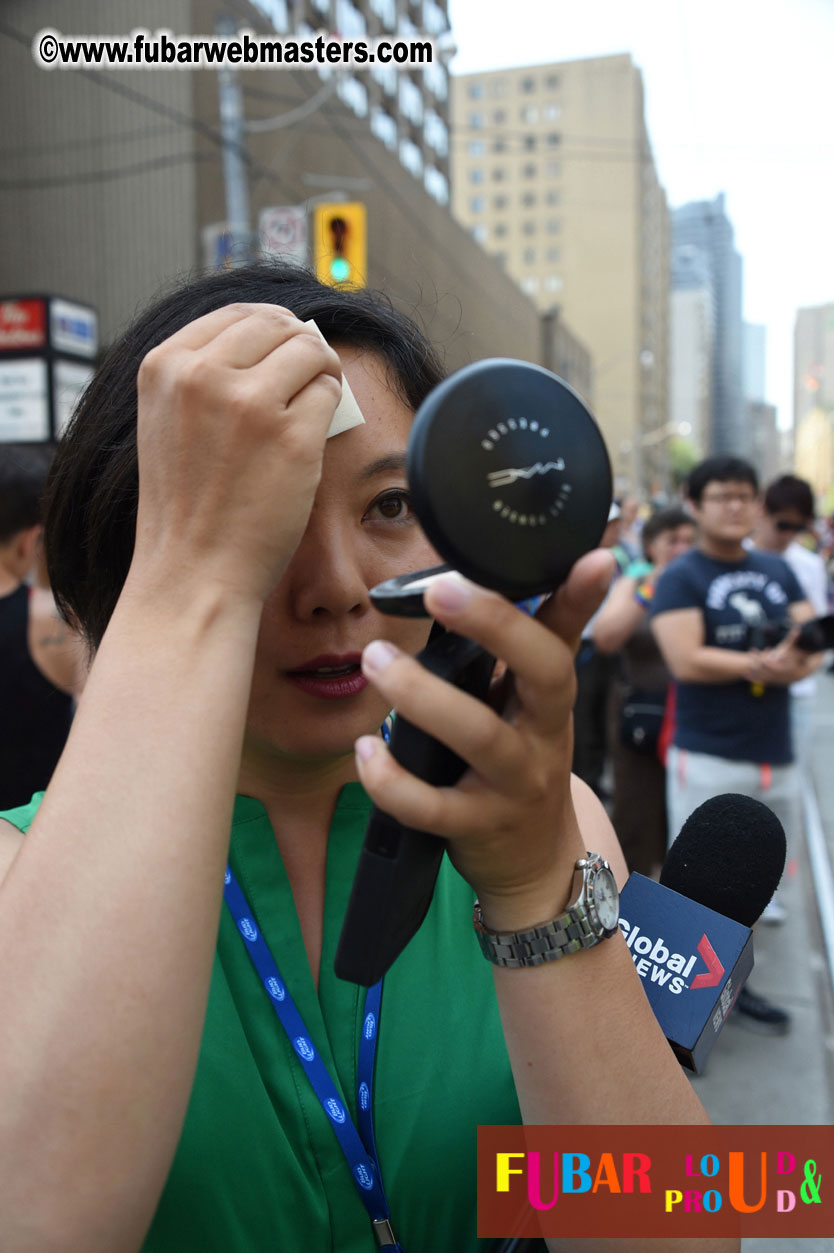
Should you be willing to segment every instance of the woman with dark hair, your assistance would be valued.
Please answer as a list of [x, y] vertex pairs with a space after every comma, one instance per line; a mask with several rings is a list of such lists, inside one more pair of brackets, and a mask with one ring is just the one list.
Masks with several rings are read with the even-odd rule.
[[649, 626], [649, 608], [657, 578], [674, 559], [690, 549], [695, 539], [694, 519], [679, 506], [660, 510], [647, 519], [641, 533], [643, 560], [634, 561], [614, 585], [594, 624], [594, 643], [602, 653], [622, 653], [623, 680], [613, 702], [610, 739], [614, 779], [614, 802], [612, 818], [629, 870], [656, 877], [667, 850], [667, 826], [662, 738], [670, 676]]
[[[471, 928], [473, 889], [482, 909], [481, 943], [555, 919], [574, 898], [575, 865], [592, 849], [624, 871], [612, 831], [593, 796], [570, 783], [572, 651], [611, 574], [606, 554], [587, 555], [534, 621], [500, 597], [450, 577], [426, 594], [431, 614], [505, 659], [513, 676], [489, 707], [426, 673], [411, 657], [427, 638], [427, 622], [379, 616], [367, 593], [381, 579], [437, 561], [410, 510], [403, 460], [413, 410], [442, 373], [422, 334], [377, 295], [329, 290], [298, 270], [259, 266], [201, 279], [156, 304], [111, 350], [87, 392], [54, 463], [48, 521], [51, 578], [66, 615], [85, 632], [96, 659], [65, 751], [46, 795], [0, 822], [0, 1000], [2, 1010], [0, 1184], [4, 1253], [301, 1249], [368, 1250], [391, 1243], [389, 1227], [367, 1198], [387, 1193], [391, 1225], [409, 1252], [475, 1249], [475, 1127], [480, 1122], [706, 1122], [653, 1018], [621, 936], [565, 960], [489, 970]], [[402, 823], [447, 838], [449, 851], [425, 925], [385, 979], [381, 1007], [333, 974], [333, 957], [371, 798]], [[392, 707], [457, 751], [471, 766], [455, 788], [435, 789], [395, 764], [377, 730]], [[345, 376], [365, 421], [327, 439]]]

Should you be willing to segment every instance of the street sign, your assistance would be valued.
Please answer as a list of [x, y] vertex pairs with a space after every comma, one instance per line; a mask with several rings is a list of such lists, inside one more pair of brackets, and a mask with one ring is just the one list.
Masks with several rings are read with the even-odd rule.
[[54, 295], [0, 295], [0, 444], [49, 443], [60, 437], [79, 398], [92, 377], [98, 350], [98, 317], [94, 308]]
[[265, 208], [259, 215], [260, 254], [265, 257], [277, 257], [301, 265], [306, 265], [308, 261], [307, 216], [304, 206], [293, 205]]

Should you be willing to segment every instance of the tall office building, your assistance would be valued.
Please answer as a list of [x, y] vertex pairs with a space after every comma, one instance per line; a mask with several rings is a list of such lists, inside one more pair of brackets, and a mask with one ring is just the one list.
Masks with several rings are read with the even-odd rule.
[[97, 308], [105, 343], [174, 275], [199, 269], [210, 260], [203, 244], [221, 235], [227, 220], [227, 157], [239, 154], [238, 172], [249, 201], [249, 230], [255, 233], [263, 209], [300, 207], [302, 221], [318, 200], [357, 199], [368, 207], [368, 283], [385, 289], [405, 309], [423, 309], [429, 334], [440, 344], [450, 368], [499, 353], [540, 361], [543, 349], [540, 317], [533, 304], [455, 221], [449, 209], [448, 77], [444, 59], [396, 68], [375, 64], [366, 68], [241, 68], [232, 72], [242, 113], [236, 143], [223, 142], [219, 103], [219, 74], [213, 69], [42, 70], [32, 58], [32, 36], [45, 28], [115, 37], [141, 26], [151, 32], [163, 29], [176, 35], [212, 36], [221, 10], [233, 27], [268, 37], [336, 32], [344, 38], [439, 39], [448, 30], [447, 0], [225, 0], [220, 7], [212, 0], [119, 0], [5, 0], [0, 38], [0, 108], [8, 137], [0, 196], [5, 245], [0, 251], [0, 296], [53, 291]]
[[611, 453], [617, 487], [652, 489], [665, 480], [668, 430], [667, 364], [668, 348], [668, 218], [665, 194], [658, 181], [645, 126], [642, 77], [628, 54], [453, 77], [452, 84], [452, 203], [455, 214], [487, 252], [496, 257], [543, 312], [555, 309], [589, 350], [593, 361], [593, 403]]
[[690, 245], [683, 245], [673, 251], [670, 323], [670, 421], [676, 433], [690, 442], [701, 458], [706, 456], [710, 440], [713, 385], [713, 362], [715, 347], [715, 305], [712, 281], [705, 259], [698, 249]]
[[794, 436], [796, 473], [811, 482], [817, 495], [822, 497], [829, 493], [834, 483], [834, 302], [817, 307], [800, 309], [796, 317], [794, 337]]
[[682, 259], [699, 257], [701, 270], [708, 276], [714, 311], [710, 426], [707, 443], [709, 453], [741, 453], [746, 446], [748, 438], [743, 400], [742, 287], [742, 261], [734, 246], [733, 228], [725, 212], [725, 199], [722, 193], [712, 202], [691, 202], [673, 211], [673, 273], [680, 274]]
[[752, 401], [762, 401], [766, 394], [766, 366], [767, 332], [766, 326], [744, 322], [742, 327], [743, 333], [742, 381], [744, 399]]

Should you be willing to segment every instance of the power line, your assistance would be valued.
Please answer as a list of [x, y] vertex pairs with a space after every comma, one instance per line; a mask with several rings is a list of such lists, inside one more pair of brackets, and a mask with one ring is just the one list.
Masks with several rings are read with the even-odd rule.
[[204, 161], [215, 163], [219, 159], [213, 155], [190, 152], [184, 154], [164, 156], [124, 166], [75, 174], [60, 175], [18, 180], [0, 180], [0, 190], [10, 191], [42, 189], [58, 186], [84, 185], [90, 183], [99, 183], [144, 173], [154, 170], [183, 164]]
[[[99, 71], [79, 67], [74, 69], [73, 73], [87, 79], [101, 87], [192, 130], [207, 139], [221, 150], [225, 145], [223, 136], [219, 130], [197, 118], [140, 92]], [[241, 145], [240, 154], [251, 170], [259, 176], [277, 184], [284, 194], [288, 194], [284, 181], [273, 171], [251, 157], [245, 148]], [[30, 49], [31, 38], [0, 20], [0, 34]]]

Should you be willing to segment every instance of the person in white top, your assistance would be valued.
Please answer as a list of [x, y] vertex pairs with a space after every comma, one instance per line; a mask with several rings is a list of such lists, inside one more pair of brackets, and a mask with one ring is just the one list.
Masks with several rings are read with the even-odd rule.
[[[825, 564], [821, 556], [798, 542], [797, 536], [812, 529], [815, 513], [812, 489], [807, 481], [792, 475], [783, 475], [772, 482], [765, 491], [759, 518], [752, 536], [755, 547], [760, 550], [780, 555], [792, 569], [816, 615], [821, 616], [828, 614], [828, 580]], [[816, 675], [811, 675], [792, 685], [791, 695], [803, 699], [814, 695], [817, 682]]]
[[[821, 616], [828, 613], [828, 582], [825, 564], [822, 558], [799, 542], [797, 536], [812, 529], [815, 514], [813, 493], [809, 482], [787, 473], [771, 482], [764, 493], [759, 518], [751, 538], [756, 548], [782, 557], [792, 570], [815, 614]], [[791, 729], [797, 763], [801, 770], [806, 768], [810, 743], [811, 702], [815, 695], [818, 681], [816, 674], [811, 674], [790, 685]], [[775, 897], [763, 915], [763, 922], [783, 922], [784, 909]]]

